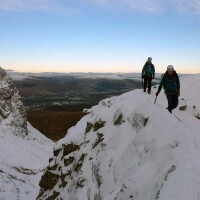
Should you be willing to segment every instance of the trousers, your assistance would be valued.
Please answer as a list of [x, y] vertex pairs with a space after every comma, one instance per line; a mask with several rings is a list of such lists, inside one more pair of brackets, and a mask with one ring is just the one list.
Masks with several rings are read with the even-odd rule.
[[144, 83], [143, 88], [145, 92], [148, 84], [148, 92], [152, 91], [151, 90], [152, 81], [152, 77], [151, 76], [149, 77], [144, 77]]
[[178, 98], [177, 93], [173, 93], [165, 95], [167, 96], [168, 104], [168, 110], [171, 114], [172, 112], [172, 110], [176, 108], [178, 105]]

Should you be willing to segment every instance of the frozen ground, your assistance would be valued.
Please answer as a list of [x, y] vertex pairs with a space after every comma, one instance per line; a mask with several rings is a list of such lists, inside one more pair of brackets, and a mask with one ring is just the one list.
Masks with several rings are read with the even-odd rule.
[[0, 150], [1, 154], [0, 159], [0, 200], [34, 200], [38, 194], [39, 188], [38, 184], [42, 173], [48, 162], [48, 157], [51, 155], [53, 146], [53, 142], [52, 142], [46, 138], [29, 124], [28, 125], [28, 136], [23, 137], [15, 135], [5, 130], [4, 127], [0, 126]]

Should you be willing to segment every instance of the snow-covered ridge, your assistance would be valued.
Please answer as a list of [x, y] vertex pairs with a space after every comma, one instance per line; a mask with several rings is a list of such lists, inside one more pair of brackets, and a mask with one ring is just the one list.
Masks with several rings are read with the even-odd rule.
[[48, 162], [48, 158], [51, 154], [53, 146], [53, 142], [48, 139], [36, 130], [27, 122], [25, 109], [20, 99], [18, 92], [14, 86], [11, 79], [1, 67], [0, 70], [0, 150], [1, 154], [0, 159], [0, 200], [34, 200], [39, 191], [38, 183], [42, 173]]
[[199, 118], [200, 104], [200, 96], [199, 92], [200, 80], [200, 75], [189, 75], [181, 78], [181, 89], [180, 106], [187, 104], [186, 110], [181, 111], [177, 108], [171, 115], [166, 108], [167, 104], [166, 97], [162, 91], [157, 101], [154, 105], [156, 88], [154, 88], [151, 95], [142, 92], [142, 90], [137, 90], [126, 93], [118, 97], [113, 97], [102, 101], [97, 105], [88, 110], [88, 114], [79, 121], [76, 126], [71, 128], [65, 138], [59, 141], [54, 149], [54, 154], [50, 159], [49, 165], [46, 170], [40, 182], [41, 191], [37, 199], [44, 200], [50, 198], [54, 199], [73, 200], [126, 200], [130, 199], [139, 200], [178, 200], [199, 199], [200, 195], [199, 187], [200, 175], [200, 122]]

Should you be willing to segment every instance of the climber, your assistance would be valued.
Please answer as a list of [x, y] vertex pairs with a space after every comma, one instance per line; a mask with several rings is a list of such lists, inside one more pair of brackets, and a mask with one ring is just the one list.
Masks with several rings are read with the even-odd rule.
[[152, 79], [154, 79], [155, 73], [155, 69], [153, 64], [152, 63], [152, 59], [153, 58], [149, 57], [142, 70], [142, 81], [144, 78], [144, 82], [143, 87], [145, 93], [146, 91], [147, 83], [148, 85], [148, 94], [152, 93], [151, 92], [151, 87]]
[[158, 96], [163, 86], [164, 90], [165, 90], [164, 92], [167, 98], [168, 102], [168, 108], [167, 108], [170, 113], [172, 113], [172, 110], [176, 108], [178, 105], [178, 98], [180, 95], [180, 83], [179, 78], [177, 74], [172, 65], [169, 65], [167, 68], [167, 70], [163, 76], [159, 86], [158, 89], [157, 93], [156, 91], [156, 96]]

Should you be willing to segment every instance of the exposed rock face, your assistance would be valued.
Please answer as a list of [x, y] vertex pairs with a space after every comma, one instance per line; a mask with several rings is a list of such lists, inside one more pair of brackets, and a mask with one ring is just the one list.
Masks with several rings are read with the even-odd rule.
[[16, 89], [13, 84], [11, 79], [1, 67], [0, 68], [0, 125], [5, 125], [6, 129], [10, 129], [10, 132], [14, 133], [14, 134], [22, 136], [22, 137], [28, 135], [27, 126], [26, 111], [20, 99], [20, 97]]

